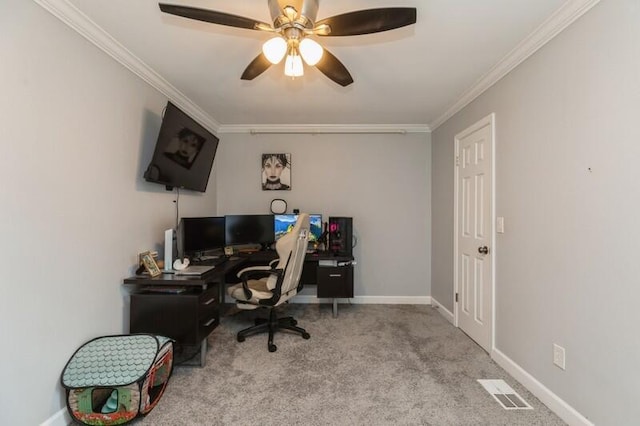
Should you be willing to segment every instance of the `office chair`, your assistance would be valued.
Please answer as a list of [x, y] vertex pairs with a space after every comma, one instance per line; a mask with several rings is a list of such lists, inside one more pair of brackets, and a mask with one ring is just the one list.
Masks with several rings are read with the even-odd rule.
[[269, 309], [269, 319], [256, 319], [255, 325], [239, 332], [237, 336], [238, 342], [243, 342], [247, 336], [262, 332], [268, 331], [268, 350], [273, 353], [277, 348], [273, 341], [274, 332], [283, 329], [300, 333], [304, 339], [309, 339], [310, 335], [303, 328], [297, 327], [297, 321], [292, 317], [277, 318], [275, 309], [293, 297], [301, 289], [300, 278], [305, 258], [310, 230], [309, 214], [303, 213], [298, 216], [292, 231], [281, 237], [276, 243], [276, 249], [278, 256], [269, 266], [256, 266], [245, 268], [236, 274], [243, 281], [228, 288], [227, 293], [235, 299], [237, 308], [247, 310], [261, 308]]

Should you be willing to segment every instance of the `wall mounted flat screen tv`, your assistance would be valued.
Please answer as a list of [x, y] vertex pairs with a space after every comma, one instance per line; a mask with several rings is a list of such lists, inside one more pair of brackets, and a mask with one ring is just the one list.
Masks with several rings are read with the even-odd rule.
[[169, 191], [174, 188], [182, 188], [201, 192], [205, 192], [215, 157], [219, 140], [218, 138], [170, 102], [168, 102], [162, 122], [153, 157], [143, 177], [147, 181], [165, 185]]

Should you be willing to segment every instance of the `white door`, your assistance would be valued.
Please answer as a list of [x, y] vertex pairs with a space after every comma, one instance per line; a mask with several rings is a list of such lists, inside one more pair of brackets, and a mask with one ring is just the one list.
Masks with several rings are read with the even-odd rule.
[[493, 198], [493, 170], [494, 118], [493, 113], [459, 134], [455, 137], [456, 151], [456, 181], [455, 272], [455, 297], [457, 301], [454, 305], [456, 325], [488, 352], [491, 352], [493, 335]]

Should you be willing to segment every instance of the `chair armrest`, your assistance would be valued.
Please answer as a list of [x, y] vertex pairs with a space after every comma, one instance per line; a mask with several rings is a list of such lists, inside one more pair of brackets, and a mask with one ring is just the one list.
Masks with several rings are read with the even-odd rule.
[[242, 278], [241, 276], [242, 274], [254, 271], [262, 271], [267, 272], [274, 268], [270, 267], [272, 266], [265, 265], [262, 265], [258, 266], [252, 266], [244, 268], [237, 273], [237, 278]]
[[249, 267], [245, 268], [238, 273], [238, 277], [242, 280], [243, 289], [245, 296], [249, 300], [252, 296], [252, 292], [248, 285], [248, 279], [251, 278], [260, 277], [260, 278], [271, 275], [276, 275], [279, 281], [280, 280], [284, 271], [283, 269], [273, 269], [266, 266], [257, 266], [253, 267]]

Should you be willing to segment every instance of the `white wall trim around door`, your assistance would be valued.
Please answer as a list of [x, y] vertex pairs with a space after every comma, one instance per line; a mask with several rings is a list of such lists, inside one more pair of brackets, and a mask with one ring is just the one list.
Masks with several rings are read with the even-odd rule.
[[443, 305], [435, 299], [436, 298], [431, 297], [431, 302], [432, 306], [434, 306], [443, 317], [452, 324], [454, 324], [455, 320], [454, 314], [450, 311]]
[[432, 132], [495, 84], [512, 70], [542, 47], [589, 10], [601, 0], [568, 0], [559, 9], [528, 36], [470, 88], [443, 114], [428, 125]]
[[491, 354], [492, 359], [540, 400], [544, 404], [564, 421], [572, 426], [594, 426], [594, 424], [540, 382], [533, 376], [499, 350], [494, 348]]
[[460, 211], [459, 202], [459, 174], [460, 169], [459, 160], [459, 150], [460, 140], [486, 126], [490, 126], [491, 130], [491, 190], [490, 213], [490, 232], [491, 266], [492, 270], [491, 283], [491, 323], [490, 340], [489, 345], [491, 350], [495, 349], [496, 319], [496, 237], [495, 233], [496, 201], [496, 120], [495, 113], [490, 113], [454, 136], [454, 150], [455, 154], [454, 163], [454, 233], [453, 250], [454, 268], [453, 275], [454, 279], [453, 292], [452, 296], [454, 301], [453, 324], [459, 328], [459, 306], [456, 295], [459, 293], [459, 262], [458, 258], [459, 250], [458, 244], [459, 234], [459, 225], [458, 216]]

